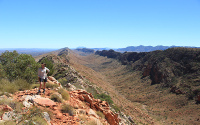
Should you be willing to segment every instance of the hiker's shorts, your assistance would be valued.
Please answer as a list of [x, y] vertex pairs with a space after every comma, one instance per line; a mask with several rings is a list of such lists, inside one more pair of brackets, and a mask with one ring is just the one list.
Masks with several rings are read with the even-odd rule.
[[39, 77], [39, 81], [42, 82], [47, 82], [47, 78], [44, 79], [40, 78]]

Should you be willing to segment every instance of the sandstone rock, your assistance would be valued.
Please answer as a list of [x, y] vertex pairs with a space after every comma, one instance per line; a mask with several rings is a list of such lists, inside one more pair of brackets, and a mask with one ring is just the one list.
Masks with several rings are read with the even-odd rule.
[[50, 84], [54, 84], [55, 83], [50, 80], [48, 80], [46, 81]]
[[11, 120], [12, 120], [13, 112], [5, 112], [2, 116], [2, 120], [6, 121]]
[[93, 116], [97, 118], [98, 118], [98, 115], [93, 111], [95, 110], [90, 109], [85, 113], [88, 114], [89, 116]]
[[84, 100], [89, 103], [91, 108], [94, 108], [93, 99], [88, 95], [84, 95], [82, 96], [86, 99]]
[[79, 95], [78, 98], [82, 101], [86, 100], [85, 99], [82, 95]]
[[56, 117], [58, 119], [62, 119], [63, 116], [62, 113], [61, 114], [58, 110]]
[[38, 98], [34, 99], [34, 103], [35, 102], [40, 105], [43, 106], [47, 106], [51, 107], [52, 106], [56, 106], [56, 103], [48, 98], [45, 98], [41, 97], [43, 98]]
[[56, 79], [54, 77], [50, 76], [48, 76], [48, 79], [52, 81], [56, 81]]
[[114, 125], [118, 125], [119, 123], [119, 122], [117, 114], [115, 114], [109, 110], [110, 111], [105, 111], [103, 112], [105, 116], [105, 117], [107, 120], [109, 124]]
[[102, 101], [101, 105], [108, 107], [109, 105], [106, 101]]
[[23, 101], [23, 105], [27, 108], [30, 108], [33, 104], [26, 101]]
[[43, 116], [45, 120], [46, 120], [49, 125], [52, 124], [50, 122], [51, 120], [49, 114], [47, 112], [43, 112]]
[[13, 110], [10, 106], [6, 105], [0, 105], [0, 111], [5, 111], [3, 112], [8, 111], [13, 111]]

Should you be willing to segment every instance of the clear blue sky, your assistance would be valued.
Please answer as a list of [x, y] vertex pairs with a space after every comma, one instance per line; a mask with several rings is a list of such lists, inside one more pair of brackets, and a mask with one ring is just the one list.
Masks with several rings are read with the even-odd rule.
[[159, 45], [165, 45], [169, 46], [173, 45], [182, 46], [195, 46], [200, 47], [200, 0], [0, 0], [0, 48], [61, 48], [65, 47], [74, 48], [81, 46], [92, 48], [95, 47], [103, 47], [118, 48], [130, 46], [146, 45], [150, 45], [154, 46]]

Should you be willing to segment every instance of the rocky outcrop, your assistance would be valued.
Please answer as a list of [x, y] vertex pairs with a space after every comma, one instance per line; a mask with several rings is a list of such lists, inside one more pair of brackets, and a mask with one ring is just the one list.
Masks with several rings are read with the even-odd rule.
[[56, 84], [60, 86], [61, 86], [61, 83], [57, 81], [54, 77], [50, 76], [48, 76], [47, 82], [51, 84]]
[[[38, 108], [42, 110], [48, 110], [48, 112], [46, 112], [42, 112], [42, 117], [46, 120], [47, 124], [52, 125], [70, 124], [71, 125], [84, 124], [88, 124], [109, 125], [118, 125], [119, 123], [119, 119], [117, 114], [113, 113], [110, 109], [109, 105], [106, 101], [102, 101], [99, 99], [94, 99], [93, 95], [84, 90], [80, 90], [72, 91], [69, 92], [70, 96], [70, 99], [65, 101], [64, 99], [62, 102], [56, 102], [50, 99], [51, 94], [55, 94], [58, 89], [55, 89], [47, 88], [45, 94], [43, 93], [39, 94], [41, 95], [37, 95], [37, 94], [38, 89], [36, 87], [35, 89], [16, 92], [12, 97], [15, 101], [18, 101], [23, 103], [24, 107], [22, 107], [23, 114], [27, 114], [29, 111], [33, 106]], [[17, 114], [13, 112], [13, 110], [10, 106], [6, 105], [0, 105], [0, 110], [5, 112], [1, 117], [2, 122], [4, 122], [7, 120], [14, 120], [19, 121], [22, 116], [21, 114]], [[70, 114], [71, 113], [63, 113], [62, 110], [62, 105], [63, 105], [65, 104], [69, 105], [73, 107], [74, 113]], [[97, 115], [96, 111], [100, 111], [101, 112], [105, 115], [105, 119]], [[56, 79], [52, 77], [48, 77], [50, 81], [56, 81]], [[47, 113], [50, 112], [54, 113], [51, 116]], [[85, 118], [83, 119], [79, 119], [80, 116], [80, 118], [84, 117]], [[83, 120], [87, 118], [87, 122]], [[58, 83], [52, 82], [53, 84], [57, 84]]]
[[89, 93], [83, 90], [79, 90], [75, 91], [71, 91], [70, 94], [70, 95], [81, 100], [82, 101], [86, 102], [87, 105], [92, 109], [97, 110], [95, 111], [100, 111], [104, 114], [106, 119], [107, 119], [108, 123], [112, 125], [118, 125], [119, 123], [118, 115], [114, 113], [110, 110], [109, 104], [105, 101], [101, 101], [100, 99], [94, 99], [91, 93]]

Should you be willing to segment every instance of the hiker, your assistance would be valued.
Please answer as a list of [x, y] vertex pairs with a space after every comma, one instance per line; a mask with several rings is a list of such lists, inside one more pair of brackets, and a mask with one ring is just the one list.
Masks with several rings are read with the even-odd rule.
[[38, 92], [38, 94], [42, 92], [40, 90], [42, 86], [42, 81], [44, 83], [43, 88], [43, 93], [45, 93], [45, 85], [47, 81], [47, 75], [50, 71], [46, 66], [45, 68], [46, 64], [45, 63], [41, 63], [41, 68], [38, 69], [38, 78], [40, 85]]

